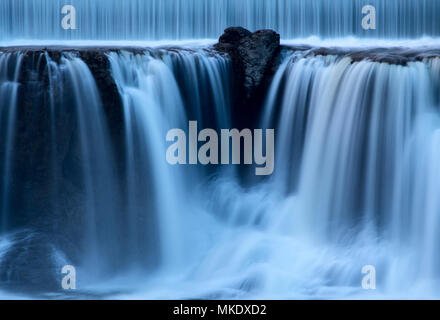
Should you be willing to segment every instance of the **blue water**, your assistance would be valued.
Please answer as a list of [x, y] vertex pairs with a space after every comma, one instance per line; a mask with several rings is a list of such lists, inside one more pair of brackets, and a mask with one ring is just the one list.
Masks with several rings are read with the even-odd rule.
[[[425, 36], [436, 37], [440, 36], [440, 3], [436, 0], [257, 0], [78, 0], [72, 0], [68, 2], [76, 8], [77, 30], [65, 30], [61, 28], [61, 8], [67, 2], [57, 0], [0, 0], [0, 40], [21, 40], [25, 39], [40, 40], [162, 40], [218, 38], [227, 26], [242, 26], [253, 30], [269, 28], [278, 31], [283, 39], [302, 38], [313, 36], [324, 38], [334, 38], [351, 36], [373, 38], [395, 39], [414, 38]], [[363, 30], [361, 22], [363, 18], [362, 9], [364, 5], [375, 5], [377, 16], [377, 30]]]
[[[282, 298], [440, 298], [440, 201], [437, 194], [440, 187], [440, 52], [440, 1], [431, 0], [334, 0], [144, 0], [70, 0], [77, 10], [77, 31], [61, 29], [61, 1], [37, 0], [0, 0], [0, 43], [12, 45], [117, 46], [145, 47], [136, 53], [127, 48], [106, 53], [109, 71], [122, 105], [120, 132], [124, 148], [117, 148], [102, 99], [109, 92], [101, 92], [89, 67], [79, 55], [68, 51], [53, 59], [48, 53], [0, 52], [0, 298], [64, 297], [139, 298]], [[312, 50], [283, 50], [282, 61], [270, 85], [262, 108], [256, 116], [260, 128], [276, 128], [275, 172], [268, 178], [244, 185], [237, 167], [171, 166], [165, 161], [167, 130], [186, 127], [189, 120], [197, 120], [200, 126], [218, 129], [232, 127], [234, 86], [231, 59], [210, 49], [213, 39], [217, 38], [225, 27], [239, 25], [252, 29], [273, 28], [281, 34], [284, 45], [310, 44]], [[21, 133], [29, 127], [41, 125], [46, 141], [28, 160], [17, 159]], [[61, 290], [41, 289], [41, 276], [59, 286], [61, 266], [72, 263], [77, 269], [77, 291], [69, 294]], [[377, 30], [364, 31], [361, 25], [361, 9], [366, 3], [377, 6]], [[376, 266], [377, 290], [364, 290], [361, 285], [363, 265]], [[421, 57], [403, 64], [379, 63], [372, 58], [391, 58], [404, 54], [417, 54]], [[313, 47], [339, 48], [328, 55], [314, 54]], [[24, 109], [19, 102], [35, 94], [35, 99]], [[37, 101], [44, 87], [48, 94], [42, 105]], [[25, 62], [27, 68], [26, 83], [20, 76]], [[362, 59], [353, 60], [352, 52], [362, 52]], [[32, 94], [23, 94], [22, 87], [33, 88]], [[8, 285], [22, 282], [26, 287], [12, 288]], [[46, 179], [42, 185], [34, 183], [43, 175]], [[65, 129], [73, 127], [66, 143]], [[37, 296], [30, 294], [30, 288], [40, 292]]]

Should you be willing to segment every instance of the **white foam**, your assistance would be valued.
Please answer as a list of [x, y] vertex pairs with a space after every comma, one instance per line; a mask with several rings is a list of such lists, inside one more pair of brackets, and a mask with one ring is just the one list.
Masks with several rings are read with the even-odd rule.
[[432, 48], [440, 48], [440, 38], [423, 37], [418, 39], [404, 40], [399, 40], [364, 38], [349, 37], [329, 39], [322, 39], [318, 37], [311, 37], [307, 38], [299, 38], [295, 39], [281, 40], [281, 44], [286, 45], [292, 45], [297, 46], [302, 45], [313, 46], [330, 47], [353, 48], [377, 48], [382, 47], [389, 48], [398, 47], [421, 48], [431, 49]]
[[[217, 42], [217, 39], [190, 39], [186, 40], [171, 40], [149, 41], [130, 41], [108, 40], [22, 40], [0, 41], [0, 47], [76, 47], [80, 48], [95, 47], [110, 47], [108, 48], [121, 47], [157, 48], [168, 47], [195, 48], [209, 47]], [[322, 39], [318, 37], [310, 37], [308, 38], [282, 39], [280, 44], [288, 46], [299, 46], [304, 45], [309, 46], [351, 48], [378, 48], [383, 47], [387, 48], [402, 47], [426, 49], [440, 48], [440, 38], [423, 37], [423, 38], [407, 40], [371, 39], [351, 37], [328, 39]]]

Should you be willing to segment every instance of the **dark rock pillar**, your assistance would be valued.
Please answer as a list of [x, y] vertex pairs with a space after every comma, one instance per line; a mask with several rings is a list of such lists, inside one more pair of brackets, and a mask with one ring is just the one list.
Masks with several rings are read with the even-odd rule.
[[272, 30], [261, 30], [253, 33], [241, 27], [232, 27], [226, 29], [224, 33], [220, 38], [214, 49], [220, 52], [226, 53], [231, 57], [234, 68], [234, 76], [236, 92], [235, 101], [235, 124], [240, 127], [250, 127], [256, 123], [258, 114], [260, 114], [260, 110], [263, 105], [265, 96], [271, 80], [280, 62], [280, 35]]

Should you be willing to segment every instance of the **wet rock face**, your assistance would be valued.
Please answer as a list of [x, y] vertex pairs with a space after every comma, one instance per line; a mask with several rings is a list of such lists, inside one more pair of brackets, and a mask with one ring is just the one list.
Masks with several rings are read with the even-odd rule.
[[265, 76], [271, 76], [278, 65], [277, 59], [280, 49], [280, 35], [272, 30], [261, 30], [253, 33], [241, 27], [232, 27], [226, 29], [224, 33], [219, 39], [219, 43], [214, 46], [216, 50], [230, 54], [236, 68], [237, 75], [242, 81], [245, 92], [245, 98], [249, 100], [262, 83]]
[[244, 85], [246, 89], [247, 97], [248, 99], [262, 83], [264, 77], [273, 74], [273, 70], [276, 65], [275, 60], [279, 52], [280, 40], [280, 35], [270, 30], [262, 30], [254, 33], [249, 36], [242, 39], [238, 47], [239, 56], [243, 65], [245, 78], [244, 81]]
[[[237, 88], [236, 97], [236, 105], [240, 109], [249, 117], [248, 108], [253, 110], [252, 114], [257, 114], [255, 108], [262, 105], [264, 98], [264, 93], [269, 85], [271, 79], [280, 63], [279, 55], [280, 51], [280, 35], [272, 30], [260, 30], [253, 33], [241, 27], [232, 27], [226, 29], [223, 35], [219, 38], [219, 42], [214, 47], [215, 50], [228, 54], [233, 61], [234, 69], [235, 87]], [[241, 121], [242, 119], [238, 122], [244, 126], [247, 125], [252, 121]]]

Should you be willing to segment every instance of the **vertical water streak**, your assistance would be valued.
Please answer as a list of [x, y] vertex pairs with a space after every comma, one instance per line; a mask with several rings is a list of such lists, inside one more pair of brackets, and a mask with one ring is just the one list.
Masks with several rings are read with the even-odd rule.
[[13, 186], [10, 180], [12, 172], [12, 164], [14, 148], [14, 136], [16, 128], [16, 120], [17, 96], [19, 85], [20, 70], [23, 56], [22, 53], [0, 53], [0, 149], [1, 160], [0, 165], [1, 174], [0, 195], [0, 216], [1, 218], [0, 233], [8, 231], [8, 219], [11, 214], [9, 204], [10, 206], [10, 190]]
[[[155, 217], [140, 221], [156, 223], [158, 239], [149, 236], [148, 241], [158, 243], [160, 264], [166, 268], [178, 266], [181, 261], [183, 253], [182, 243], [183, 235], [181, 230], [184, 206], [182, 206], [184, 191], [181, 185], [182, 180], [180, 170], [175, 170], [165, 161], [166, 150], [165, 139], [167, 130], [174, 128], [182, 128], [185, 124], [185, 112], [179, 90], [171, 70], [160, 59], [155, 59], [148, 54], [137, 55], [126, 53], [119, 55], [114, 53], [109, 55], [114, 76], [124, 102], [124, 108], [127, 131], [127, 177], [128, 207], [137, 210], [151, 210], [149, 215]], [[130, 241], [135, 245], [138, 235], [146, 232], [148, 225], [139, 226], [136, 217], [148, 215], [148, 212], [133, 212], [126, 212], [131, 220], [129, 228], [135, 231]], [[144, 201], [148, 199], [154, 203], [153, 209]], [[154, 186], [153, 190], [148, 186]]]
[[[189, 190], [200, 182], [200, 170], [196, 170], [196, 166], [172, 166], [166, 162], [166, 151], [169, 144], [165, 140], [168, 130], [177, 128], [184, 130], [188, 135], [188, 120], [198, 121], [198, 129], [209, 128], [221, 128], [230, 124], [229, 79], [229, 63], [225, 58], [202, 51], [196, 52], [158, 50], [160, 51], [137, 54], [125, 52], [109, 54], [112, 71], [123, 100], [126, 126], [127, 164], [126, 182], [129, 213], [129, 227], [132, 232], [129, 240], [135, 248], [140, 245], [137, 239], [147, 232], [152, 234], [145, 239], [151, 243], [156, 243], [156, 258], [161, 269], [173, 269], [186, 265], [193, 255], [190, 249], [193, 245], [191, 239], [198, 234], [188, 235], [196, 220], [195, 215], [198, 210], [194, 206], [198, 198]], [[144, 225], [136, 223], [143, 220]], [[139, 260], [139, 251], [135, 256]]]
[[115, 171], [115, 164], [108, 130], [104, 115], [100, 96], [94, 79], [87, 65], [79, 58], [71, 54], [65, 53], [61, 59], [59, 67], [63, 74], [63, 84], [65, 92], [64, 103], [66, 107], [71, 106], [75, 118], [76, 128], [73, 138], [70, 152], [74, 153], [69, 156], [71, 162], [68, 169], [73, 174], [74, 182], [83, 192], [82, 204], [83, 228], [84, 237], [82, 246], [84, 255], [83, 262], [90, 274], [97, 276], [106, 270], [111, 270], [121, 264], [120, 258], [121, 250], [119, 222], [124, 216], [120, 211], [120, 193]]

